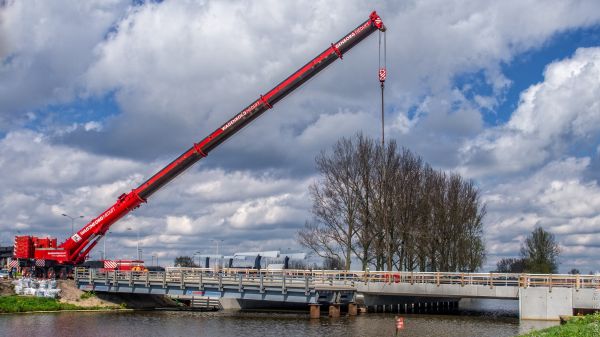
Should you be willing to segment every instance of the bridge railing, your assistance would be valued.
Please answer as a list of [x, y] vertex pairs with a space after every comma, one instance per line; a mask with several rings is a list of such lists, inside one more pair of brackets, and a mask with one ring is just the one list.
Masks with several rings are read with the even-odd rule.
[[299, 270], [295, 269], [281, 270], [234, 268], [180, 268], [172, 267], [163, 272], [119, 271], [100, 269], [76, 269], [76, 279], [100, 279], [120, 281], [125, 280], [133, 281], [181, 283], [197, 282], [213, 282], [217, 280], [224, 282], [259, 282], [262, 277], [262, 282], [285, 282], [290, 285], [307, 283], [321, 285], [345, 285], [354, 286], [358, 283], [389, 283], [452, 285], [483, 285], [491, 287], [502, 286], [525, 287], [600, 288], [600, 276], [591, 275], [549, 274], [480, 273], [440, 272], [363, 271], [317, 270]]

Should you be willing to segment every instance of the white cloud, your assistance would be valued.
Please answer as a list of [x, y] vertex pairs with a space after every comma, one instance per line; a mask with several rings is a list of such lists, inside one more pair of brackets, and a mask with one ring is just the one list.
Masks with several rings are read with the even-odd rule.
[[[600, 187], [596, 181], [585, 181], [583, 177], [590, 164], [589, 158], [569, 158], [558, 161], [552, 161], [533, 174], [505, 179], [505, 183], [490, 187], [485, 193], [485, 201], [488, 207], [486, 233], [488, 237], [488, 249], [491, 254], [505, 256], [516, 255], [522, 241], [535, 227], [540, 226], [556, 235], [558, 243], [563, 246], [562, 259], [566, 269], [570, 268], [573, 260], [584, 255], [585, 250], [597, 246], [590, 238], [600, 232]], [[599, 268], [597, 261], [588, 261], [588, 267]]]
[[577, 141], [587, 141], [600, 133], [600, 80], [600, 48], [583, 48], [578, 50], [573, 57], [549, 64], [544, 73], [544, 81], [532, 86], [522, 93], [519, 105], [507, 124], [487, 130], [474, 140], [468, 140], [462, 148], [463, 160], [463, 171], [472, 176], [520, 171], [541, 164], [565, 151], [567, 147]]
[[113, 0], [105, 1], [89, 1], [73, 3], [66, 1], [41, 1], [23, 2], [17, 1], [8, 1], [5, 7], [0, 8], [0, 82], [0, 130], [5, 130], [28, 120], [29, 109], [41, 108], [48, 104], [64, 103], [72, 100], [82, 84], [82, 74], [91, 63], [93, 47], [104, 37], [111, 25], [123, 14], [130, 1]]

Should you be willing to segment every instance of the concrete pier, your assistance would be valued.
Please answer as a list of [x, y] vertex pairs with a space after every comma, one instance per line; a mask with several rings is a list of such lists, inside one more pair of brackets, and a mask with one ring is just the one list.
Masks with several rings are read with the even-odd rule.
[[349, 303], [348, 306], [348, 315], [351, 316], [356, 316], [358, 313], [358, 307], [356, 303]]
[[329, 307], [329, 317], [332, 318], [339, 318], [340, 316], [340, 305], [338, 304], [330, 304]]
[[309, 304], [310, 310], [310, 318], [313, 319], [319, 319], [320, 317], [320, 305], [318, 304], [311, 304], [310, 306]]

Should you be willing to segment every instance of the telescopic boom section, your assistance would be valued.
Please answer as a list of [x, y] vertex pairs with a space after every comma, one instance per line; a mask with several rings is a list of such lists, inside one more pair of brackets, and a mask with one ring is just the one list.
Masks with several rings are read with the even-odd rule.
[[305, 65], [265, 94], [260, 97], [201, 141], [196, 143], [185, 152], [137, 188], [126, 194], [120, 196], [117, 202], [60, 245], [63, 251], [58, 250], [46, 258], [58, 260], [63, 263], [78, 263], [82, 262], [101, 236], [103, 236], [112, 224], [143, 203], [154, 193], [192, 165], [204, 157], [215, 148], [255, 119], [297, 88], [336, 60], [342, 58], [343, 54], [349, 50], [372, 33], [378, 30], [385, 31], [385, 26], [376, 12], [372, 12], [368, 19]]

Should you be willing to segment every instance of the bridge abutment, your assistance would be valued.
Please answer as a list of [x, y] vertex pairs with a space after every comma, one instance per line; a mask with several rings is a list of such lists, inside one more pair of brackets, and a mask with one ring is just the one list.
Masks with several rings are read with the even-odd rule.
[[569, 288], [529, 287], [519, 289], [519, 310], [521, 319], [542, 320], [558, 320], [560, 315], [565, 315], [569, 316], [573, 314], [573, 290]]

